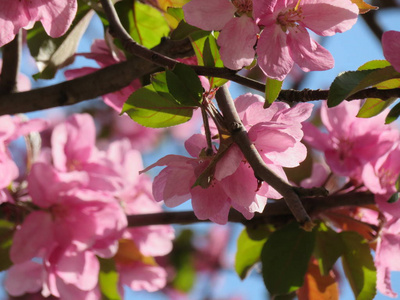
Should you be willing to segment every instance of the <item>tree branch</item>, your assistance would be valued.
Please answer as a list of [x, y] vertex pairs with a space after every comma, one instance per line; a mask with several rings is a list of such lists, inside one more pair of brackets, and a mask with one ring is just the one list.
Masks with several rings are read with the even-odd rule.
[[16, 91], [17, 85], [17, 78], [19, 70], [21, 51], [22, 38], [20, 32], [15, 36], [14, 40], [7, 44], [3, 47], [2, 58], [2, 67], [0, 77], [0, 95], [10, 93]]
[[[366, 192], [333, 195], [325, 197], [303, 198], [301, 201], [308, 214], [315, 218], [321, 213], [330, 209], [342, 207], [355, 206], [359, 207], [367, 205], [374, 204], [374, 195]], [[268, 204], [262, 213], [255, 213], [255, 216], [250, 220], [248, 220], [235, 210], [231, 210], [229, 215], [228, 222], [241, 223], [247, 226], [256, 226], [262, 224], [282, 224], [294, 219], [293, 215], [284, 201], [279, 200]], [[128, 227], [134, 227], [156, 225], [179, 224], [190, 224], [202, 222], [209, 222], [209, 220], [199, 220], [195, 215], [193, 211], [186, 211], [182, 212], [165, 212], [149, 214], [133, 215], [128, 216]]]
[[240, 148], [249, 164], [253, 169], [256, 177], [264, 181], [278, 191], [283, 196], [286, 203], [298, 222], [307, 230], [312, 228], [313, 224], [310, 218], [304, 208], [298, 196], [293, 187], [284, 181], [270, 170], [268, 168], [255, 147], [250, 141], [246, 130], [241, 122], [226, 84], [216, 92], [216, 99], [219, 107], [224, 117], [226, 126], [232, 135], [234, 141]]

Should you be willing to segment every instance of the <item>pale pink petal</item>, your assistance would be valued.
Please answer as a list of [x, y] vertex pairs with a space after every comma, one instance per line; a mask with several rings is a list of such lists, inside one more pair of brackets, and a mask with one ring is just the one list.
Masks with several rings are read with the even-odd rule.
[[26, 6], [25, 2], [18, 1], [0, 0], [0, 47], [8, 43], [13, 40], [15, 36], [19, 31], [22, 28], [26, 26], [30, 23], [30, 17], [29, 12]]
[[400, 54], [399, 56], [400, 50], [400, 32], [396, 31], [385, 31], [382, 37], [382, 41], [383, 53], [385, 57], [398, 72], [400, 72]]
[[1, 145], [0, 146], [0, 189], [6, 188], [12, 181], [18, 177], [19, 171], [17, 166], [13, 160], [10, 157], [7, 152], [3, 151]]
[[54, 231], [53, 226], [54, 226], [51, 214], [43, 211], [34, 211], [27, 216], [20, 228], [14, 235], [13, 242], [10, 252], [10, 258], [15, 263], [21, 263], [31, 259], [39, 255], [40, 250], [51, 247], [55, 241]]
[[46, 32], [52, 37], [58, 37], [64, 34], [69, 28], [76, 15], [78, 5], [76, 0], [48, 0], [44, 2], [43, 0], [32, 0], [30, 5], [31, 16], [32, 14], [32, 10], [38, 10], [38, 14], [35, 21], [41, 21]]
[[164, 269], [156, 265], [147, 265], [140, 262], [136, 262], [128, 265], [118, 265], [117, 268], [120, 276], [119, 281], [120, 285], [125, 285], [135, 291], [145, 290], [149, 292], [154, 292], [163, 288], [166, 284], [167, 273]]
[[71, 253], [68, 255], [63, 255], [57, 263], [56, 270], [57, 274], [64, 282], [64, 283], [73, 285], [80, 289], [85, 291], [89, 291], [95, 288], [97, 284], [98, 280], [98, 275], [100, 267], [99, 262], [95, 255], [89, 251], [80, 252]]
[[233, 144], [230, 148], [223, 156], [223, 157], [219, 160], [215, 169], [214, 177], [219, 181], [228, 176], [233, 174], [238, 168], [244, 157], [241, 151], [237, 145]]
[[301, 187], [306, 188], [319, 187], [323, 185], [327, 178], [329, 173], [329, 170], [326, 165], [319, 163], [314, 163], [312, 169], [311, 177], [306, 179], [302, 180], [300, 184]]
[[42, 287], [43, 280], [42, 275], [43, 269], [42, 265], [35, 262], [29, 260], [29, 261], [13, 265], [8, 271], [4, 283], [6, 291], [11, 295], [16, 297], [24, 295], [26, 293], [35, 293], [40, 291]]
[[[224, 189], [225, 193], [230, 197], [232, 204], [235, 208], [239, 206], [243, 208], [248, 212], [252, 213], [257, 212], [261, 212], [264, 208], [263, 206], [259, 206], [255, 200], [256, 194], [258, 188], [258, 184], [257, 180], [254, 175], [254, 171], [248, 163], [241, 163], [237, 171], [232, 175], [224, 179], [221, 184]], [[262, 204], [265, 205], [266, 202]]]
[[328, 150], [331, 146], [332, 148], [332, 143], [328, 134], [326, 133], [321, 132], [316, 126], [310, 123], [306, 122], [303, 125], [303, 130], [305, 134], [304, 139], [305, 142], [318, 150], [323, 151]]
[[199, 157], [201, 151], [207, 147], [207, 143], [206, 138], [204, 135], [200, 134], [194, 134], [186, 141], [185, 142], [185, 148], [189, 154], [193, 157]]
[[[279, 2], [284, 2], [286, 1], [270, 0], [256, 0], [258, 1], [253, 1], [253, 11], [254, 19], [255, 19], [257, 23], [261, 20], [265, 22], [266, 18], [271, 20], [271, 25], [273, 22], [273, 18], [272, 14], [273, 10], [276, 10], [280, 8], [282, 4]], [[267, 24], [262, 24], [265, 25]], [[269, 14], [269, 18], [268, 17]]]
[[257, 40], [257, 34], [259, 30], [253, 19], [244, 15], [239, 18], [233, 18], [225, 25], [217, 40], [219, 46], [221, 47], [220, 52], [221, 58], [227, 68], [237, 70], [242, 68], [251, 64], [254, 59], [255, 53], [254, 46]]
[[166, 225], [153, 225], [149, 226], [134, 228], [128, 228], [127, 230], [129, 233], [129, 238], [133, 240], [142, 254], [146, 256], [162, 256], [168, 254], [172, 249], [172, 241], [175, 237], [174, 232], [172, 226]]
[[260, 67], [267, 77], [279, 80], [283, 80], [286, 76], [291, 70], [293, 66], [294, 62], [289, 53], [289, 49], [286, 40], [287, 36], [286, 35], [279, 26], [275, 25], [264, 28], [264, 29], [261, 33], [258, 43], [257, 47], [258, 63]]
[[212, 185], [206, 189], [198, 186], [194, 187], [191, 192], [192, 194], [192, 206], [195, 214], [198, 219], [203, 220], [209, 219], [214, 222], [222, 225], [227, 223], [228, 219], [228, 215], [230, 206], [228, 198], [221, 185], [217, 182], [213, 185]]
[[192, 25], [207, 31], [216, 30], [221, 30], [229, 20], [233, 18], [236, 10], [235, 6], [228, 0], [216, 0], [210, 1], [196, 0], [192, 0], [186, 4], [182, 7], [184, 12], [186, 22]]
[[[243, 95], [241, 95], [235, 99], [235, 105], [236, 109], [238, 112], [239, 116], [243, 119], [244, 114], [248, 111], [246, 110], [250, 108], [253, 103], [263, 103], [265, 102], [264, 98], [259, 95], [255, 94], [247, 93]], [[256, 111], [259, 111], [258, 107]]]
[[334, 35], [336, 33], [347, 31], [356, 23], [359, 12], [357, 5], [348, 0], [302, 0], [300, 5], [302, 12], [303, 19], [300, 22], [319, 35], [326, 36]]
[[290, 54], [295, 63], [298, 64], [301, 69], [306, 72], [311, 71], [318, 71], [327, 70], [333, 68], [334, 64], [334, 60], [330, 52], [313, 40], [311, 38], [309, 34], [305, 28], [299, 26], [299, 27], [293, 29], [289, 27], [289, 33], [287, 38], [287, 42], [289, 49]]

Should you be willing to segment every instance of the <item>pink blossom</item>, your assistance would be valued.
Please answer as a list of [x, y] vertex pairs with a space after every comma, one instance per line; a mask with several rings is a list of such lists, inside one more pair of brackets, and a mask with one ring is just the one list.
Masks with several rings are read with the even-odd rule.
[[20, 296], [26, 293], [33, 293], [41, 291], [41, 293], [45, 298], [51, 295], [65, 299], [79, 299], [92, 300], [99, 299], [99, 293], [97, 289], [97, 281], [99, 270], [99, 263], [95, 255], [88, 251], [78, 253], [74, 252], [58, 257], [53, 257], [48, 260], [45, 259], [43, 263], [28, 261], [13, 265], [8, 272], [5, 281], [5, 287], [8, 293], [13, 296]]
[[12, 41], [21, 28], [27, 29], [31, 29], [36, 21], [40, 21], [42, 24], [46, 32], [53, 38], [61, 36], [67, 31], [75, 17], [77, 9], [77, 0], [49, 0], [45, 1], [39, 0], [29, 0], [16, 1], [0, 0], [0, 28], [2, 28], [0, 35], [0, 47]]
[[74, 246], [77, 251], [93, 250], [98, 256], [111, 257], [117, 249], [117, 241], [121, 236], [127, 224], [126, 217], [118, 203], [110, 199], [110, 195], [90, 190], [84, 190], [76, 188], [76, 181], [65, 182], [49, 165], [41, 163], [35, 163], [28, 178], [28, 188], [33, 203], [44, 210], [38, 210], [30, 213], [14, 236], [14, 241], [9, 254], [14, 263], [20, 263], [41, 255], [49, 256], [57, 249], [64, 250]]
[[[226, 224], [230, 206], [240, 212], [247, 218], [252, 218], [255, 212], [262, 212], [266, 204], [268, 197], [275, 198], [281, 197], [275, 190], [266, 184], [260, 185], [254, 176], [254, 172], [239, 149], [237, 145], [233, 144], [218, 161], [212, 171], [198, 179], [214, 159], [214, 155], [206, 155], [204, 150], [207, 146], [204, 135], [197, 134], [188, 139], [185, 144], [186, 149], [192, 158], [175, 155], [168, 155], [146, 169], [147, 170], [156, 166], [166, 166], [153, 181], [153, 193], [157, 202], [163, 200], [168, 207], [174, 207], [192, 198], [193, 209], [198, 219], [209, 219], [220, 224]], [[301, 104], [293, 108], [285, 104], [274, 104], [264, 112], [262, 108], [262, 97], [247, 94], [238, 98], [235, 104], [241, 118], [249, 133], [249, 137], [262, 156], [268, 167], [280, 177], [286, 180], [282, 166], [292, 167], [297, 165], [305, 158], [306, 152], [305, 146], [300, 143], [302, 137], [301, 122], [308, 118], [312, 109], [312, 104]], [[198, 185], [194, 186], [195, 182], [200, 180]]]
[[197, 0], [193, 0], [183, 6], [185, 18], [188, 23], [204, 30], [222, 30], [217, 41], [220, 47], [220, 54], [225, 66], [232, 69], [239, 69], [251, 64], [254, 58], [255, 52], [253, 48], [256, 42], [259, 29], [251, 17], [252, 9], [252, 0], [236, 0], [232, 1], [226, 0], [215, 0], [209, 1]]
[[[114, 164], [114, 168], [123, 181], [121, 188], [116, 191], [114, 195], [123, 208], [127, 215], [144, 214], [162, 212], [161, 204], [156, 202], [153, 197], [151, 190], [151, 179], [145, 174], [139, 175], [139, 171], [143, 169], [141, 154], [136, 150], [132, 148], [128, 140], [125, 139], [111, 143], [107, 151], [107, 156]], [[174, 231], [172, 227], [168, 225], [152, 225], [148, 226], [127, 228], [124, 233], [124, 238], [132, 240], [143, 255], [150, 256], [160, 256], [168, 254], [172, 249], [172, 241], [174, 238]]]
[[392, 65], [395, 69], [396, 71], [400, 72], [400, 58], [399, 54], [400, 48], [400, 32], [396, 31], [387, 31], [383, 33], [382, 37], [382, 41], [383, 53], [385, 57]]
[[[87, 54], [80, 54], [90, 59], [94, 59], [98, 63], [101, 68], [115, 64], [126, 60], [124, 53], [122, 51], [115, 47], [111, 50], [105, 41], [100, 39], [94, 41], [93, 45], [91, 47], [91, 53]], [[118, 112], [121, 112], [123, 104], [132, 93], [141, 86], [139, 79], [135, 79], [126, 87], [118, 91], [112, 93], [106, 94], [102, 96], [105, 103], [114, 109]], [[69, 80], [78, 77], [86, 75], [98, 70], [97, 68], [87, 67], [79, 69], [73, 69], [65, 71], [64, 76]]]
[[64, 173], [65, 177], [68, 172], [76, 178], [82, 178], [88, 188], [95, 190], [115, 190], [120, 185], [120, 179], [113, 168], [112, 164], [97, 148], [95, 144], [96, 138], [96, 128], [92, 117], [87, 114], [74, 114], [69, 117], [63, 122], [57, 125], [53, 130], [51, 138], [51, 157], [46, 157], [44, 154], [42, 160], [50, 164], [49, 158], [58, 172]]
[[360, 101], [353, 101], [349, 102], [345, 101], [336, 107], [328, 109], [325, 103], [321, 108], [321, 119], [327, 130], [327, 133], [319, 131], [314, 125], [307, 123], [304, 124], [305, 135], [304, 140], [314, 148], [324, 152], [327, 163], [335, 174], [350, 177], [355, 180], [361, 181], [362, 174], [362, 170], [367, 163], [373, 163], [391, 149], [399, 137], [399, 132], [392, 127], [384, 124], [384, 113], [368, 119], [355, 117], [360, 107]]
[[290, 71], [295, 63], [304, 71], [315, 71], [326, 70], [332, 68], [334, 64], [333, 56], [324, 48], [310, 37], [307, 28], [322, 36], [330, 36], [336, 33], [348, 30], [354, 25], [357, 20], [358, 14], [358, 6], [348, 0], [287, 0], [283, 1], [279, 0], [254, 0], [253, 5], [254, 18], [257, 24], [264, 27], [260, 35], [257, 46], [258, 63], [260, 67], [267, 76], [279, 80], [283, 80]]

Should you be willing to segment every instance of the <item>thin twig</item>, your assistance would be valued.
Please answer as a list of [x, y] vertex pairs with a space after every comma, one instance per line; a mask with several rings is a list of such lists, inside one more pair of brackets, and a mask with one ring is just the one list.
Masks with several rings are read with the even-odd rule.
[[[302, 203], [309, 215], [316, 217], [319, 213], [335, 208], [354, 206], [362, 206], [374, 204], [374, 195], [366, 192], [361, 192], [357, 193], [352, 193], [337, 195], [332, 195], [325, 197], [302, 198]], [[267, 205], [262, 213], [256, 213], [252, 219], [248, 220], [235, 210], [231, 210], [229, 215], [228, 222], [241, 223], [247, 226], [256, 226], [262, 224], [280, 224], [294, 219], [293, 215], [284, 201], [278, 200]], [[133, 227], [155, 225], [178, 224], [190, 224], [202, 222], [209, 222], [209, 220], [199, 220], [195, 215], [193, 211], [185, 211], [181, 212], [165, 212], [149, 214], [133, 215], [128, 216], [128, 226]]]
[[17, 78], [19, 71], [21, 52], [22, 38], [19, 32], [12, 41], [3, 47], [2, 58], [2, 67], [0, 77], [0, 95], [15, 92], [17, 89]]

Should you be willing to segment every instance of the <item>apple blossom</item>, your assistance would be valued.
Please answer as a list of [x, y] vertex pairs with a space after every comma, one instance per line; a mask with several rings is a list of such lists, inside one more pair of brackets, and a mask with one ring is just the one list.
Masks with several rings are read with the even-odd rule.
[[186, 21], [190, 24], [205, 30], [222, 30], [217, 41], [221, 48], [220, 54], [225, 66], [232, 69], [239, 69], [251, 64], [254, 59], [255, 52], [253, 48], [257, 40], [257, 36], [259, 29], [251, 17], [253, 4], [251, 0], [213, 0], [209, 1], [197, 0], [193, 0], [183, 6]]
[[257, 24], [264, 27], [257, 44], [257, 48], [258, 64], [267, 77], [273, 78], [279, 80], [283, 80], [290, 71], [295, 63], [304, 71], [317, 71], [326, 70], [332, 68], [334, 64], [334, 60], [331, 53], [311, 38], [307, 28], [322, 36], [330, 36], [336, 33], [348, 30], [354, 25], [357, 20], [359, 10], [357, 5], [348, 0], [287, 0], [283, 1], [279, 0], [254, 0], [253, 3], [254, 18]]
[[[163, 200], [167, 206], [174, 207], [191, 198], [194, 212], [199, 219], [209, 219], [220, 224], [226, 224], [230, 206], [239, 211], [247, 218], [252, 218], [255, 212], [262, 212], [266, 204], [268, 198], [280, 198], [279, 193], [265, 183], [260, 186], [253, 171], [236, 144], [232, 144], [218, 160], [212, 170], [207, 170], [208, 166], [213, 163], [214, 155], [207, 155], [204, 149], [208, 146], [204, 135], [197, 134], [188, 139], [185, 143], [186, 149], [192, 158], [175, 155], [168, 155], [144, 170], [145, 171], [156, 166], [166, 166], [153, 181], [153, 193], [157, 202]], [[302, 137], [301, 122], [308, 118], [311, 112], [312, 104], [300, 104], [291, 109], [287, 104], [275, 103], [267, 110], [263, 110], [262, 97], [250, 94], [246, 94], [237, 98], [235, 104], [244, 125], [248, 129], [249, 137], [260, 153], [268, 167], [279, 176], [286, 180], [282, 166], [291, 167], [297, 166], [305, 157], [306, 153], [305, 146], [300, 143]], [[205, 170], [211, 174], [202, 174]], [[201, 174], [202, 179], [198, 179]]]
[[54, 38], [61, 36], [67, 31], [75, 17], [77, 10], [77, 0], [49, 0], [45, 1], [39, 0], [28, 0], [16, 1], [0, 0], [0, 28], [2, 28], [0, 35], [0, 47], [12, 41], [21, 28], [27, 29], [31, 29], [36, 21], [40, 21], [48, 35]]
[[366, 163], [373, 163], [393, 147], [394, 143], [398, 141], [399, 133], [392, 126], [384, 124], [385, 114], [380, 114], [374, 117], [366, 119], [356, 117], [358, 111], [360, 107], [360, 101], [343, 102], [334, 108], [328, 108], [324, 103], [321, 108], [321, 119], [326, 128], [327, 132], [321, 132], [313, 125], [309, 123], [304, 123], [305, 141], [314, 148], [324, 152], [326, 161], [333, 172], [338, 175], [351, 177], [354, 180], [361, 182], [362, 178], [362, 171]]

